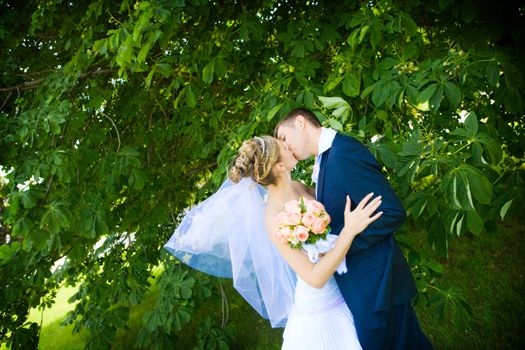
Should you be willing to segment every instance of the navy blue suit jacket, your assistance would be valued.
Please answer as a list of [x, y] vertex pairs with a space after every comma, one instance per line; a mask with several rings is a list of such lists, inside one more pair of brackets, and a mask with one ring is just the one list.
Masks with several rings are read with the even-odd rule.
[[417, 290], [408, 265], [394, 238], [394, 232], [406, 219], [405, 209], [383, 174], [374, 157], [364, 145], [354, 138], [338, 133], [333, 141], [331, 148], [322, 154], [317, 187], [317, 199], [323, 203], [332, 220], [330, 225], [334, 234], [339, 234], [344, 224], [344, 211], [347, 194], [351, 197], [352, 209], [370, 192], [382, 196], [382, 204], [378, 210], [383, 212], [382, 216], [355, 238], [346, 257], [348, 272], [342, 275], [335, 274], [336, 280], [343, 296], [353, 315], [358, 331], [384, 327], [391, 307], [408, 303], [416, 294]]

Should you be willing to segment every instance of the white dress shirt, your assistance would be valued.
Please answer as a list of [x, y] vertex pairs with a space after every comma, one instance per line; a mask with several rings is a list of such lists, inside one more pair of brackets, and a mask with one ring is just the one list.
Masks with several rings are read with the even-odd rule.
[[[319, 139], [318, 148], [318, 154], [317, 154], [312, 173], [312, 180], [317, 184], [320, 166], [322, 154], [324, 152], [330, 148], [335, 137], [337, 133], [334, 129], [322, 127]], [[317, 190], [317, 185], [316, 188]]]

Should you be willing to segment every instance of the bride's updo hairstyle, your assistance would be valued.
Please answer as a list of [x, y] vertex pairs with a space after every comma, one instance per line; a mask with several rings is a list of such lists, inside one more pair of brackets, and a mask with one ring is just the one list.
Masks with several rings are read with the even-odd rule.
[[274, 138], [270, 136], [260, 136], [244, 141], [239, 150], [237, 155], [231, 163], [229, 171], [229, 177], [232, 182], [237, 183], [243, 178], [251, 176], [256, 182], [264, 186], [275, 184], [277, 180], [271, 170], [274, 165], [280, 161], [280, 151], [278, 141]]

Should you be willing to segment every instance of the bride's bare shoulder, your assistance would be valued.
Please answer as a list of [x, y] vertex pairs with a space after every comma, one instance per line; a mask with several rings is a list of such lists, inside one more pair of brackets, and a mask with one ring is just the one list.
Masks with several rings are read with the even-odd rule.
[[303, 183], [299, 181], [292, 181], [292, 185], [296, 191], [297, 191], [303, 195], [307, 195], [306, 196], [315, 198], [315, 189], [311, 187], [310, 187]]
[[274, 221], [274, 220], [277, 216], [279, 213], [279, 212], [278, 208], [271, 206], [267, 206], [265, 210], [264, 217], [265, 215], [265, 222]]
[[265, 226], [267, 230], [274, 230], [277, 225], [277, 217], [282, 208], [279, 207], [275, 205], [269, 204], [266, 206], [264, 216]]

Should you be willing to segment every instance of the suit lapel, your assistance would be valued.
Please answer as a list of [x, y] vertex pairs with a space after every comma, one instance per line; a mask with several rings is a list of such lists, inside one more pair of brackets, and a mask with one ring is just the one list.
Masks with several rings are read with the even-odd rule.
[[318, 201], [323, 202], [324, 178], [326, 166], [330, 149], [328, 149], [328, 150], [322, 153], [320, 166], [319, 171], [317, 186], [317, 196], [316, 196]]

